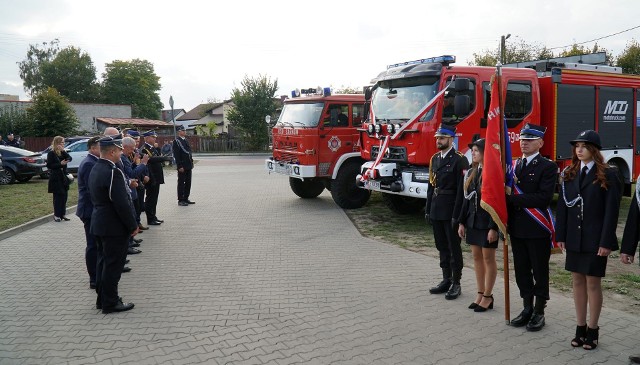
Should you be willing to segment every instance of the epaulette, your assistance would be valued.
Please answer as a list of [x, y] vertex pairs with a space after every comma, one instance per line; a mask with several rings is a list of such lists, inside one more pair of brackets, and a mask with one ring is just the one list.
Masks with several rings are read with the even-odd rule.
[[465, 157], [464, 154], [463, 155], [460, 151], [456, 150], [455, 149], [456, 154], [457, 154], [461, 157]]

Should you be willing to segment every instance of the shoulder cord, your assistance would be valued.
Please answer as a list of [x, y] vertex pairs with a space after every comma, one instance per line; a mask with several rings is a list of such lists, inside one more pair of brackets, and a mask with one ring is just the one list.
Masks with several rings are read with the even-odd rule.
[[640, 183], [637, 183], [636, 186], [636, 200], [639, 207], [640, 207]]
[[[466, 189], [463, 189], [464, 198], [467, 200], [472, 200], [470, 199], [475, 198], [475, 209], [477, 212], [477, 192], [474, 190], [469, 193], [467, 193]], [[472, 169], [469, 169], [466, 174], [464, 179], [463, 186], [467, 186], [466, 185], [467, 182], [470, 177]]]
[[189, 153], [183, 145], [179, 138], [176, 138], [176, 141], [181, 149], [187, 154], [189, 154]]
[[566, 195], [564, 181], [565, 172], [568, 168], [567, 166], [561, 173], [561, 185], [563, 198], [566, 206], [570, 208], [574, 207], [579, 201], [580, 203], [581, 213], [581, 217], [583, 217], [583, 213], [584, 205], [583, 203], [582, 205], [583, 199], [579, 193], [578, 192], [578, 196], [574, 199], [570, 201], [567, 200]]

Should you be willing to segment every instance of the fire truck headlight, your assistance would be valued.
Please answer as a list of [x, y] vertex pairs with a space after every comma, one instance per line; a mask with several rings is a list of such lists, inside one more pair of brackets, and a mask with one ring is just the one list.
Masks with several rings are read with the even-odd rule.
[[381, 126], [378, 124], [376, 124], [374, 128], [376, 134], [377, 133], [379, 134], [381, 131]]
[[393, 134], [394, 132], [394, 125], [392, 124], [387, 124], [387, 131], [389, 134]]
[[294, 174], [298, 175], [300, 174], [300, 170], [298, 166], [295, 166], [293, 172], [294, 170]]
[[401, 126], [400, 124], [395, 124], [394, 128], [394, 132], [396, 133], [400, 130]]
[[374, 133], [374, 128], [373, 124], [369, 124], [371, 125], [368, 125], [367, 130], [368, 134], [371, 135]]

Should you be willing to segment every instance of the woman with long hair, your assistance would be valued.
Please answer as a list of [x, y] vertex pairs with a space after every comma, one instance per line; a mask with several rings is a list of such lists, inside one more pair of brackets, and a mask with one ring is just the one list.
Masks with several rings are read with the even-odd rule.
[[482, 177], [482, 169], [485, 139], [479, 139], [469, 144], [472, 156], [472, 165], [465, 177], [463, 192], [464, 199], [459, 218], [458, 234], [471, 246], [477, 285], [477, 295], [475, 301], [468, 306], [476, 312], [482, 312], [493, 308], [494, 301], [492, 291], [497, 277], [497, 265], [495, 259], [495, 255], [498, 244], [498, 229], [488, 213], [480, 206]]
[[[560, 247], [566, 251], [565, 270], [572, 272], [572, 284], [577, 324], [575, 337], [571, 341], [572, 347], [582, 347], [587, 350], [595, 349], [598, 345], [599, 331], [598, 321], [601, 313], [603, 299], [601, 280], [605, 275], [607, 260], [610, 253], [618, 249], [616, 232], [621, 194], [621, 186], [616, 169], [605, 164], [602, 154], [599, 134], [592, 130], [587, 130], [580, 133], [577, 138], [570, 142], [573, 146], [572, 155], [572, 163], [561, 174], [561, 189], [557, 207], [556, 238]], [[587, 322], [587, 307], [589, 315]]]
[[48, 192], [53, 194], [54, 221], [59, 222], [63, 220], [67, 221], [71, 220], [65, 216], [66, 212], [66, 205], [68, 197], [68, 192], [70, 181], [67, 177], [67, 165], [72, 159], [70, 155], [65, 151], [64, 137], [60, 136], [54, 136], [52, 143], [52, 149], [47, 155], [47, 166], [49, 173]]

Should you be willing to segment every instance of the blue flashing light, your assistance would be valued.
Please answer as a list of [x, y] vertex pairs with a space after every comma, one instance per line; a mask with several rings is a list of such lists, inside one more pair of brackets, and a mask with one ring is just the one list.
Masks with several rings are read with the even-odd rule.
[[393, 68], [401, 66], [405, 66], [417, 64], [434, 63], [440, 63], [446, 66], [452, 63], [456, 63], [456, 57], [452, 55], [444, 55], [442, 56], [434, 57], [422, 59], [411, 61], [403, 62], [390, 65], [387, 66], [387, 69]]
[[330, 87], [326, 87], [324, 88], [323, 89], [323, 94], [326, 98], [326, 96], [330, 96], [331, 94], [331, 89]]

